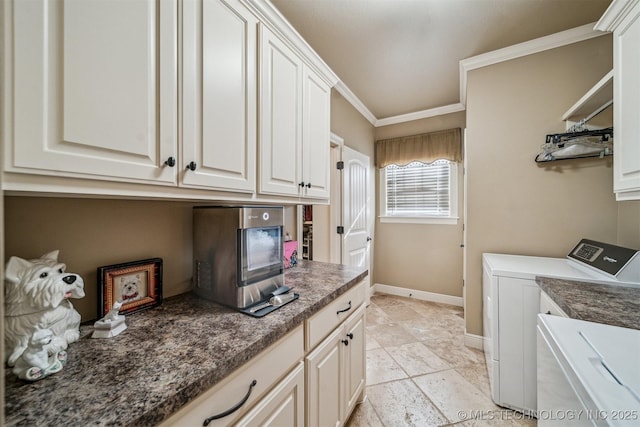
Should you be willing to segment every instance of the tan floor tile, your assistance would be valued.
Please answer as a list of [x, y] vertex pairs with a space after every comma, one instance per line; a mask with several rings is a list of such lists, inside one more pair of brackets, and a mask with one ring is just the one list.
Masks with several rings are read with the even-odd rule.
[[459, 373], [468, 381], [475, 385], [481, 391], [488, 396], [492, 395], [491, 394], [489, 380], [487, 371], [486, 364], [481, 363], [469, 365], [465, 367], [459, 367], [454, 369]]
[[365, 337], [366, 341], [365, 345], [366, 347], [366, 351], [372, 350], [374, 349], [381, 348], [381, 347], [377, 340], [370, 334], [366, 334]]
[[367, 351], [366, 358], [366, 379], [367, 385], [372, 385], [395, 380], [407, 378], [407, 374], [405, 372], [383, 348]]
[[367, 390], [368, 397], [383, 423], [385, 427], [402, 427], [413, 426], [420, 427], [439, 426], [447, 424], [447, 420], [433, 404], [418, 388], [411, 380], [407, 380], [395, 381], [370, 387]]
[[441, 324], [422, 317], [418, 319], [409, 320], [398, 322], [405, 330], [419, 341], [434, 340], [439, 340], [446, 339], [450, 340], [454, 338], [454, 334], [445, 324]]
[[391, 356], [403, 369], [409, 376], [416, 376], [448, 369], [451, 367], [448, 364], [432, 352], [422, 343], [413, 343], [395, 347], [387, 347], [386, 350]]
[[417, 339], [407, 332], [403, 327], [396, 323], [390, 323], [386, 324], [366, 326], [366, 333], [371, 335], [382, 347], [397, 346], [417, 341]]
[[371, 404], [369, 398], [362, 403], [356, 406], [351, 416], [346, 424], [350, 427], [384, 427], [379, 417], [373, 408]]
[[[367, 309], [367, 393], [370, 399], [356, 408], [353, 415], [346, 425], [350, 427], [370, 426], [379, 427], [409, 426], [414, 425], [426, 426], [446, 424], [462, 427], [488, 427], [497, 426], [520, 427], [532, 427], [537, 425], [537, 421], [514, 411], [497, 407], [491, 401], [488, 377], [483, 352], [464, 346], [464, 313], [462, 307], [424, 301], [413, 298], [377, 294], [371, 297], [372, 302]], [[448, 421], [444, 416], [452, 417]]]
[[366, 312], [366, 319], [367, 325], [381, 324], [385, 324], [390, 322], [389, 316], [378, 306], [372, 303], [367, 307]]
[[460, 337], [455, 337], [451, 340], [434, 340], [424, 341], [424, 344], [432, 351], [441, 358], [445, 360], [453, 367], [461, 367], [468, 366], [472, 364], [481, 364], [485, 363], [483, 352], [466, 346], [464, 344], [464, 339], [461, 335]]
[[418, 386], [451, 422], [463, 421], [472, 417], [472, 411], [492, 411], [500, 409], [487, 396], [453, 369], [412, 378]]

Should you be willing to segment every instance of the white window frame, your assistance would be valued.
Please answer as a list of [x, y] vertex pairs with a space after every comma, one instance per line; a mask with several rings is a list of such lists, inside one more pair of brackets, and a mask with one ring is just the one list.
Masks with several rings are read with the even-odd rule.
[[459, 166], [457, 162], [450, 162], [449, 191], [449, 203], [450, 209], [449, 216], [441, 216], [425, 215], [419, 216], [389, 215], [386, 211], [387, 201], [386, 192], [386, 168], [379, 168], [379, 219], [381, 223], [401, 223], [457, 225], [459, 220], [458, 213], [458, 180]]

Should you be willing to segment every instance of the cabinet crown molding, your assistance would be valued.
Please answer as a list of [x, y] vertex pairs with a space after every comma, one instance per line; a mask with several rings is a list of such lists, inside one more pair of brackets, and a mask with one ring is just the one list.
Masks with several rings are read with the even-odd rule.
[[297, 52], [312, 69], [321, 76], [330, 87], [334, 87], [340, 80], [333, 71], [280, 12], [274, 6], [269, 0], [240, 0], [243, 2], [258, 14], [261, 20], [265, 24], [273, 31], [280, 34], [288, 43], [292, 49]]

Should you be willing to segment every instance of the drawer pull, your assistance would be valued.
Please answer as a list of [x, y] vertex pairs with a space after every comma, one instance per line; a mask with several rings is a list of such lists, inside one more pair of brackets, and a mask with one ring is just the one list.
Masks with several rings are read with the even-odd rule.
[[352, 302], [350, 300], [348, 303], [348, 307], [345, 309], [337, 311], [336, 314], [338, 314], [346, 312], [350, 310], [351, 310], [352, 306]]
[[346, 334], [348, 338], [352, 340], [354, 337], [353, 333], [348, 333]]
[[242, 400], [233, 407], [219, 414], [206, 418], [203, 423], [203, 426], [208, 426], [211, 421], [218, 419], [223, 418], [233, 413], [242, 407], [250, 397], [253, 387], [257, 385], [257, 381], [254, 379], [250, 385], [247, 393], [242, 399]]

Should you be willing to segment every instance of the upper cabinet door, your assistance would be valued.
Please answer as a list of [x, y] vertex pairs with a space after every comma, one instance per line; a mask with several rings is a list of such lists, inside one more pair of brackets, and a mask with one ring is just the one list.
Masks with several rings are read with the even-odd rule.
[[183, 4], [183, 84], [182, 124], [183, 154], [181, 158], [182, 184], [186, 186], [209, 187], [254, 193], [256, 184], [256, 143], [257, 21], [256, 17], [237, 0], [186, 0]]
[[302, 150], [303, 166], [304, 196], [316, 198], [329, 198], [330, 188], [330, 87], [305, 65], [303, 80], [304, 87], [303, 98], [304, 102], [303, 109], [303, 145]]
[[302, 82], [303, 64], [300, 58], [283, 42], [265, 27], [260, 25], [260, 130], [259, 191], [264, 194], [275, 194], [297, 196], [300, 192], [302, 176], [301, 169], [302, 111]]
[[637, 116], [640, 108], [640, 57], [638, 53], [640, 49], [640, 3], [636, 0], [614, 0], [596, 25], [596, 29], [606, 31], [613, 31], [614, 55], [614, 138], [614, 190], [617, 200], [640, 200], [640, 121]]
[[16, 1], [6, 4], [6, 21], [11, 27], [6, 47], [13, 50], [5, 69], [13, 84], [7, 88], [6, 121], [12, 140], [7, 141], [5, 168], [9, 171], [139, 182], [176, 184], [176, 169], [165, 165], [166, 160], [177, 156], [177, 4], [175, 0], [95, 1], [75, 0], [44, 1]]
[[614, 32], [614, 98], [615, 102], [614, 117], [614, 126], [615, 130], [614, 139], [614, 189], [619, 200], [633, 199], [640, 200], [640, 124], [638, 112], [640, 108], [640, 47], [640, 2], [634, 8], [622, 23]]

